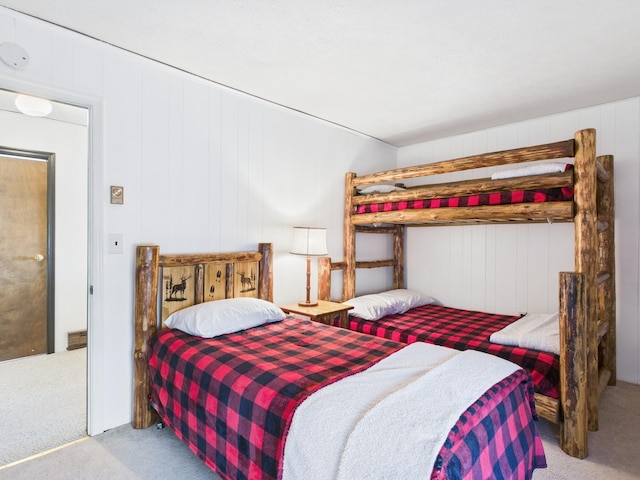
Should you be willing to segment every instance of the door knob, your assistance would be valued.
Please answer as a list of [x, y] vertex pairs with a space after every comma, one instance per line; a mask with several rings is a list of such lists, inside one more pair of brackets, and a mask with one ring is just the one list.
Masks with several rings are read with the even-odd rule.
[[38, 254], [33, 257], [33, 258], [36, 262], [40, 262], [44, 260], [44, 256], [42, 254]]

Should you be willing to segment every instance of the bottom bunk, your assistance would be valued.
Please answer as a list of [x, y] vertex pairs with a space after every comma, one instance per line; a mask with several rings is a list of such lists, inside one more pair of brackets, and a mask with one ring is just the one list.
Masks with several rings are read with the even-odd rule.
[[[453, 348], [479, 350], [505, 358], [525, 368], [536, 381], [536, 408], [542, 418], [560, 425], [560, 447], [569, 455], [580, 458], [587, 457], [588, 412], [587, 407], [590, 391], [586, 374], [590, 362], [599, 361], [587, 357], [587, 339], [588, 331], [586, 309], [585, 275], [580, 273], [560, 272], [560, 305], [558, 317], [558, 354], [496, 344], [489, 341], [490, 335], [516, 320], [519, 316], [498, 315], [432, 306], [421, 307], [410, 311], [408, 315], [397, 315], [389, 305], [388, 300], [383, 301], [381, 307], [368, 307], [383, 313], [375, 319], [364, 320], [350, 316], [347, 328], [360, 332], [408, 343], [419, 341], [443, 345]], [[331, 271], [343, 269], [344, 263], [331, 264], [331, 260], [325, 257], [319, 268], [319, 298], [324, 301], [331, 290]], [[602, 367], [596, 390], [598, 395], [609, 380], [609, 371]], [[345, 304], [354, 305], [362, 297], [344, 300]], [[412, 302], [405, 297], [400, 300], [406, 306]], [[431, 312], [426, 321], [421, 316], [427, 311]]]
[[[138, 247], [136, 281], [134, 428], [145, 428], [155, 423], [156, 413], [196, 455], [224, 479], [239, 478], [287, 479], [314, 478], [370, 478], [383, 476], [409, 478], [531, 478], [533, 469], [546, 467], [542, 444], [535, 425], [536, 414], [531, 377], [524, 369], [496, 357], [478, 352], [466, 352], [424, 343], [404, 344], [287, 315], [271, 302], [270, 271], [271, 250], [230, 254], [160, 256], [158, 247]], [[251, 264], [253, 284], [248, 287], [232, 282]], [[184, 289], [179, 295], [172, 292], [172, 278], [180, 278]], [[158, 321], [158, 302], [170, 314]], [[472, 372], [475, 383], [460, 372]]]
[[[559, 353], [491, 342], [491, 337], [523, 317], [452, 308], [434, 303], [428, 303], [403, 312], [384, 316], [380, 318], [373, 318], [356, 307], [349, 311], [348, 329], [359, 332], [406, 343], [424, 342], [461, 350], [476, 350], [492, 354], [513, 362], [528, 370], [532, 377], [536, 393], [555, 399], [559, 399], [560, 368]], [[361, 304], [363, 299], [369, 302], [380, 296], [368, 295], [344, 303], [349, 304]], [[335, 326], [340, 326], [336, 320]]]

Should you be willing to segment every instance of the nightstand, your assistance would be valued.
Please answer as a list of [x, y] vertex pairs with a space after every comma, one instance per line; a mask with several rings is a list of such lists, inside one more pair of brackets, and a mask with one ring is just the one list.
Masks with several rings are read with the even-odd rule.
[[299, 314], [310, 318], [311, 320], [331, 325], [332, 319], [339, 318], [339, 326], [346, 328], [348, 324], [348, 311], [353, 308], [351, 305], [327, 301], [318, 300], [318, 305], [311, 307], [300, 306], [298, 303], [293, 303], [279, 306], [286, 313]]

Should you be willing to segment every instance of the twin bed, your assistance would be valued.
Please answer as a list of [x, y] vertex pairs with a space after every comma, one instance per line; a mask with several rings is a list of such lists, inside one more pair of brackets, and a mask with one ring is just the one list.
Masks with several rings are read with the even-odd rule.
[[[406, 227], [422, 226], [573, 222], [575, 235], [575, 272], [559, 272], [558, 351], [554, 353], [498, 344], [489, 341], [491, 335], [515, 321], [519, 317], [466, 311], [435, 305], [426, 305], [402, 315], [393, 315], [372, 321], [350, 316], [348, 329], [408, 343], [421, 341], [462, 349], [475, 349], [491, 353], [518, 363], [532, 374], [536, 387], [536, 405], [539, 415], [561, 426], [560, 446], [569, 455], [581, 458], [588, 456], [587, 431], [598, 429], [598, 401], [601, 390], [616, 383], [615, 356], [615, 323], [616, 317], [615, 282], [613, 156], [596, 156], [596, 131], [591, 129], [577, 131], [572, 139], [548, 144], [480, 155], [358, 176], [348, 172], [345, 183], [344, 234], [344, 257], [342, 261], [319, 258], [319, 299], [329, 300], [331, 293], [331, 272], [341, 270], [343, 280], [341, 301], [351, 303], [356, 295], [356, 270], [392, 266], [394, 289], [404, 287], [404, 236]], [[357, 233], [393, 235], [393, 257], [389, 259], [356, 261], [356, 237]], [[488, 167], [498, 170], [492, 177], [460, 181], [437, 181], [443, 175]], [[404, 182], [422, 183], [406, 187]]]
[[475, 351], [464, 352], [420, 342], [410, 345], [289, 316], [272, 304], [272, 245], [261, 243], [257, 251], [195, 255], [161, 255], [158, 246], [141, 246], [137, 248], [136, 273], [134, 428], [147, 428], [161, 419], [187, 446], [222, 478], [344, 479], [363, 478], [531, 478], [533, 469], [546, 466], [542, 445], [534, 424], [536, 417], [531, 377], [515, 364]]

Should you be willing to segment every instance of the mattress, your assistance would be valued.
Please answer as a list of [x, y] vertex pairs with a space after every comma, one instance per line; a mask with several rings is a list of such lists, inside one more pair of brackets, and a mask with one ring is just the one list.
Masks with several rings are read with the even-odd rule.
[[489, 341], [491, 334], [498, 331], [521, 317], [460, 309], [431, 304], [409, 310], [403, 314], [390, 315], [375, 321], [364, 320], [353, 316], [349, 317], [348, 328], [354, 331], [405, 343], [411, 343], [420, 341], [462, 350], [472, 349], [496, 355], [519, 365], [531, 373], [536, 392], [554, 398], [559, 398], [559, 372], [560, 367], [559, 356], [551, 353], [511, 346], [497, 344]]
[[466, 207], [513, 204], [567, 201], [573, 199], [573, 189], [567, 187], [531, 190], [522, 190], [494, 192], [455, 197], [411, 200], [405, 201], [356, 205], [354, 214], [372, 213], [403, 210]]

